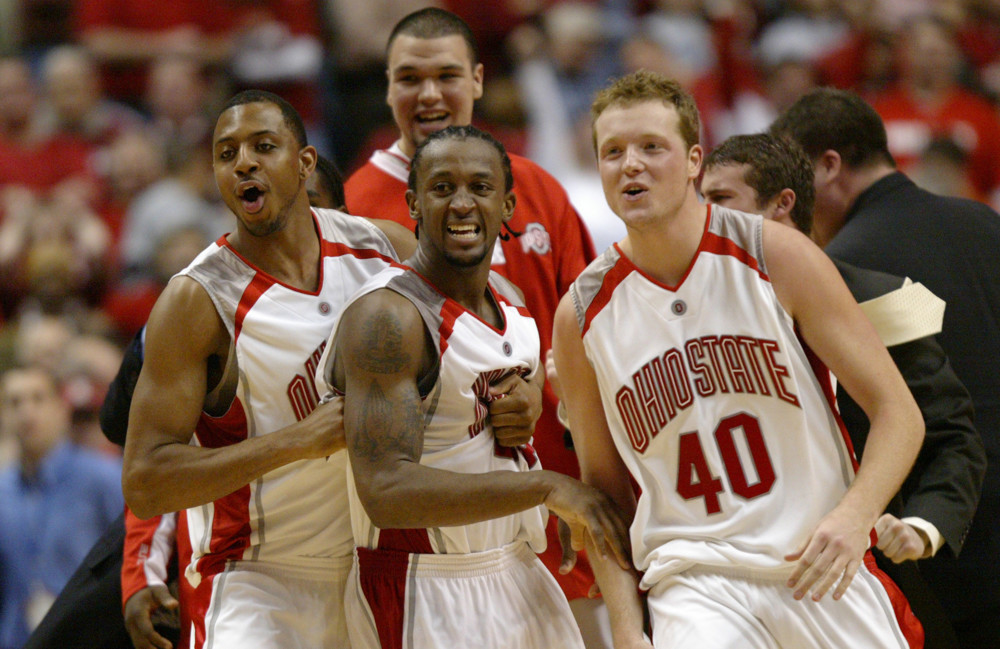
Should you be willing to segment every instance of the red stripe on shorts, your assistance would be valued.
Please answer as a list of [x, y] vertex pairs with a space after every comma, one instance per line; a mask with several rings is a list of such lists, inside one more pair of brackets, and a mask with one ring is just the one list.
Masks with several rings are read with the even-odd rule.
[[373, 616], [382, 649], [402, 649], [406, 592], [406, 581], [409, 563], [409, 553], [397, 551], [377, 550], [357, 548], [360, 586]]
[[910, 607], [907, 599], [893, 580], [878, 567], [872, 554], [870, 550], [865, 554], [864, 561], [866, 567], [881, 583], [889, 598], [898, 624], [910, 649], [924, 649], [924, 631], [922, 625]]

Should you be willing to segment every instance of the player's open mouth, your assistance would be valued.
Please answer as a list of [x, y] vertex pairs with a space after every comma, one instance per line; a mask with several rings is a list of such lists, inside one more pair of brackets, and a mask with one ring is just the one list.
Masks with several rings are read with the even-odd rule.
[[430, 112], [421, 114], [416, 116], [417, 121], [422, 124], [442, 121], [448, 117], [448, 113], [444, 111], [440, 111], [436, 112]]
[[645, 192], [646, 188], [636, 185], [630, 185], [625, 188], [623, 192], [625, 194], [628, 196], [633, 197], [637, 196]]
[[448, 233], [455, 238], [464, 239], [474, 239], [480, 231], [479, 226], [474, 224], [458, 224], [454, 225], [449, 225], [447, 228]]
[[251, 186], [243, 190], [240, 196], [245, 211], [252, 214], [258, 212], [263, 206], [263, 192], [259, 187]]

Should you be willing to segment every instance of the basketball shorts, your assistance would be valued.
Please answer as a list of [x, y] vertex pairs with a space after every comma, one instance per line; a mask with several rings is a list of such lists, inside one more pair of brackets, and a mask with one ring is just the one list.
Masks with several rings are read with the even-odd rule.
[[352, 561], [348, 555], [330, 569], [309, 570], [250, 561], [230, 562], [223, 572], [203, 580], [195, 592], [192, 609], [191, 648], [197, 649], [350, 649], [343, 608], [343, 596]]
[[480, 649], [583, 649], [580, 633], [564, 595], [553, 577], [525, 543], [516, 542], [499, 549], [460, 555], [421, 554], [358, 548], [345, 595], [345, 608], [353, 649], [437, 649], [443, 647], [473, 647]]
[[797, 601], [793, 597], [793, 590], [784, 585], [788, 577], [755, 576], [749, 570], [731, 571], [703, 568], [696, 568], [666, 577], [650, 589], [648, 600], [655, 649], [710, 647], [717, 649], [845, 649], [915, 649], [923, 647], [923, 631], [898, 588], [874, 566], [869, 553], [843, 597], [835, 602], [829, 590], [819, 603], [807, 597]]

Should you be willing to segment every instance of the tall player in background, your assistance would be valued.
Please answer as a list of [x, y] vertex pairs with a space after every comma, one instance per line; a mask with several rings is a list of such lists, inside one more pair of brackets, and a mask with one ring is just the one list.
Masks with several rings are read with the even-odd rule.
[[[867, 552], [873, 526], [907, 474], [924, 436], [920, 413], [884, 347], [826, 256], [795, 230], [750, 215], [700, 203], [694, 187], [702, 164], [697, 106], [679, 84], [647, 71], [622, 77], [597, 95], [591, 112], [603, 190], [612, 209], [626, 224], [628, 235], [588, 267], [561, 302], [556, 319], [554, 353], [585, 481], [607, 491], [633, 518], [631, 532], [633, 560], [647, 592], [655, 648], [680, 647], [913, 647], [922, 645], [922, 631], [902, 599], [898, 617], [892, 613], [894, 585], [883, 586]], [[611, 615], [616, 648], [646, 647], [638, 575], [590, 554]], [[864, 460], [858, 472], [835, 411], [826, 363], [863, 408], [872, 423]], [[630, 475], [642, 491], [635, 502]]]
[[[410, 160], [417, 146], [430, 134], [451, 125], [468, 125], [472, 123], [474, 101], [482, 96], [484, 68], [478, 59], [477, 47], [468, 25], [457, 16], [441, 9], [429, 8], [407, 15], [394, 27], [387, 44], [388, 100], [401, 137], [387, 150], [379, 151], [345, 183], [347, 206], [352, 214], [390, 219], [414, 229], [416, 224], [409, 214], [405, 197]], [[560, 184], [532, 161], [510, 154], [518, 207], [507, 226], [521, 236], [503, 235], [493, 251], [492, 268], [509, 279], [524, 292], [526, 305], [538, 324], [543, 356], [551, 346], [551, 330], [556, 305], [571, 283], [595, 255], [589, 235]], [[585, 599], [594, 579], [585, 559], [565, 575], [559, 574], [561, 559], [553, 519], [548, 527], [549, 547], [541, 558], [560, 583], [576, 613], [589, 646], [608, 646], [606, 615], [600, 616], [600, 601]], [[536, 426], [534, 445], [547, 468], [575, 477], [580, 474], [567, 432], [557, 419], [557, 399], [550, 386], [545, 386], [543, 413]], [[594, 626], [601, 619], [603, 627]]]
[[408, 205], [422, 232], [414, 256], [372, 278], [346, 306], [319, 366], [321, 387], [326, 381], [344, 395], [345, 428], [350, 458], [351, 520], [358, 549], [345, 601], [354, 649], [455, 647], [545, 649], [584, 647], [564, 594], [534, 553], [545, 547], [546, 505], [622, 566], [627, 565], [627, 531], [619, 510], [605, 494], [565, 475], [542, 469], [532, 448], [501, 449], [486, 418], [489, 382], [507, 374], [537, 375], [541, 370], [538, 331], [515, 286], [490, 270], [490, 259], [500, 230], [516, 208], [510, 163], [501, 144], [471, 125], [437, 131], [417, 147], [409, 177]]

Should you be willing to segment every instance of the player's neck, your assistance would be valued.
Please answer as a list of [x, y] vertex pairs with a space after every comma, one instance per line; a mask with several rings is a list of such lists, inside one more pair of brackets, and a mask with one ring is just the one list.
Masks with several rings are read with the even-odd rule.
[[474, 267], [458, 267], [443, 260], [431, 260], [418, 248], [414, 255], [404, 262], [415, 270], [443, 294], [486, 321], [495, 324], [499, 316], [496, 306], [489, 295], [488, 286], [490, 267], [487, 261]]
[[304, 211], [295, 207], [282, 229], [265, 236], [255, 236], [239, 228], [228, 240], [234, 249], [253, 265], [283, 283], [300, 290], [312, 292], [318, 289], [320, 257], [320, 240], [311, 212], [307, 205]]
[[620, 245], [623, 252], [635, 266], [658, 281], [670, 286], [676, 285], [688, 270], [703, 236], [707, 209], [692, 192], [675, 213], [637, 228], [629, 227], [627, 237]]

